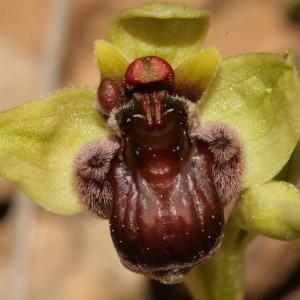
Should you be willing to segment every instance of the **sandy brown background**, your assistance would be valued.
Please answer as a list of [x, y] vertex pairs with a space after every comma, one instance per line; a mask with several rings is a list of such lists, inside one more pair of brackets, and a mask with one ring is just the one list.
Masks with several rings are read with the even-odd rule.
[[[16, 243], [17, 209], [19, 199], [6, 184], [0, 184], [0, 201], [10, 201], [12, 208], [7, 216], [0, 221], [0, 300], [77, 300], [81, 299], [94, 300], [137, 300], [150, 299], [149, 284], [143, 277], [129, 272], [122, 267], [110, 240], [107, 222], [83, 214], [72, 217], [55, 216], [36, 207], [29, 220], [24, 223], [23, 232], [25, 243]], [[44, 92], [42, 88], [45, 45], [45, 37], [53, 16], [53, 0], [0, 0], [0, 108], [4, 109], [12, 107], [27, 100], [43, 96]], [[283, 1], [277, 0], [217, 0], [213, 1], [173, 1], [197, 7], [209, 7], [212, 11], [211, 27], [204, 46], [216, 46], [224, 57], [252, 51], [260, 52], [276, 51], [281, 52], [291, 47], [300, 58], [300, 27], [290, 22], [285, 12]], [[71, 16], [59, 83], [59, 87], [70, 86], [96, 86], [100, 80], [93, 53], [93, 40], [104, 38], [110, 21], [123, 9], [142, 4], [147, 1], [119, 0], [73, 0], [71, 4]], [[249, 299], [268, 299], [274, 290], [287, 282], [300, 266], [300, 242], [283, 243], [260, 237], [250, 247], [247, 256], [246, 286]], [[280, 299], [300, 299], [297, 288], [294, 294]], [[23, 247], [30, 255], [22, 257]], [[19, 261], [16, 253], [22, 253]], [[22, 245], [16, 252], [15, 246]], [[20, 289], [22, 293], [13, 290]]]

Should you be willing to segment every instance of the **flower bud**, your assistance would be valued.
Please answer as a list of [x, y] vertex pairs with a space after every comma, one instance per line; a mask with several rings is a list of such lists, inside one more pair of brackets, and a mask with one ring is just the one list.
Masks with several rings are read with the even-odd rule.
[[271, 181], [271, 182], [253, 187], [246, 191], [243, 195], [241, 200], [238, 205], [236, 212], [237, 221], [240, 227], [248, 231], [265, 235], [272, 238], [287, 240], [298, 238], [300, 237], [300, 221], [299, 217], [300, 213], [300, 192], [292, 185], [285, 182], [281, 182]]

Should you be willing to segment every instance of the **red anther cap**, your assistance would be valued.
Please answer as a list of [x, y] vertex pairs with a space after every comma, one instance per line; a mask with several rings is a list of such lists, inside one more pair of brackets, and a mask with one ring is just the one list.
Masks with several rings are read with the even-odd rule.
[[174, 79], [174, 72], [171, 66], [163, 59], [159, 57], [155, 56], [149, 56], [141, 58], [134, 61], [129, 65], [125, 74], [125, 85], [128, 90], [131, 90], [137, 86], [137, 85], [153, 83], [161, 83], [163, 84], [172, 82]]

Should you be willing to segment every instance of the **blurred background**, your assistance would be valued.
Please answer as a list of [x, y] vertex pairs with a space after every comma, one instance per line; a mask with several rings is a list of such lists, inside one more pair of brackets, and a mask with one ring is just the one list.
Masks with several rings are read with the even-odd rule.
[[[80, 300], [186, 300], [191, 299], [183, 285], [164, 286], [127, 271], [120, 263], [109, 236], [108, 223], [85, 214], [69, 217], [53, 215], [37, 207], [5, 181], [0, 181], [0, 300]], [[7, 109], [30, 99], [41, 97], [54, 90], [66, 86], [97, 86], [99, 82], [99, 75], [96, 67], [93, 48], [94, 39], [104, 38], [110, 21], [123, 9], [142, 4], [147, 1], [127, 0], [42, 0], [0, 0], [0, 110]], [[295, 52], [299, 65], [300, 57], [300, 0], [221, 0], [191, 1], [172, 1], [193, 6], [210, 8], [212, 12], [211, 26], [204, 46], [216, 46], [224, 57], [247, 52], [281, 52], [289, 48]], [[252, 243], [247, 252], [247, 259], [245, 279], [247, 299], [276, 299], [293, 300], [300, 299], [300, 241], [286, 243], [259, 237]]]

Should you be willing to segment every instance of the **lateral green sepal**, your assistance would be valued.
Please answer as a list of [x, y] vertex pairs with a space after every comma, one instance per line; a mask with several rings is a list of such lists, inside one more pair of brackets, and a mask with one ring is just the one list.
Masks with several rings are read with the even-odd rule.
[[240, 135], [244, 146], [246, 157], [246, 165], [244, 187], [250, 186], [268, 181], [276, 175], [288, 160], [300, 137], [300, 86], [298, 77], [291, 53], [287, 53], [283, 56], [278, 54], [247, 54], [223, 60], [216, 75], [199, 102], [199, 117], [203, 122], [212, 121], [221, 121], [227, 123], [236, 129]]
[[0, 113], [0, 176], [14, 183], [38, 204], [50, 211], [61, 214], [73, 214], [78, 212], [82, 209], [72, 183], [72, 168], [74, 157], [82, 146], [94, 140], [107, 137], [106, 125], [96, 108], [96, 98], [95, 91], [87, 88], [80, 89], [66, 89], [44, 98], [28, 102], [16, 108], [9, 110]]

